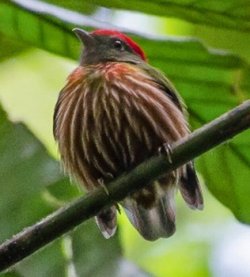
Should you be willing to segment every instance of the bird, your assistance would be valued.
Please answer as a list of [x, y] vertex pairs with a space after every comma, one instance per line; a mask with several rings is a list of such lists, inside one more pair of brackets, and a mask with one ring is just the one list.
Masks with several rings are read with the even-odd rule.
[[[72, 29], [83, 46], [78, 67], [68, 76], [66, 84], [60, 92], [54, 111], [53, 126], [54, 135], [65, 171], [79, 183], [86, 191], [90, 192], [101, 186], [108, 192], [108, 183], [122, 174], [129, 171], [151, 156], [160, 154], [164, 148], [171, 157], [171, 144], [188, 135], [190, 132], [184, 103], [176, 89], [164, 73], [149, 64], [145, 53], [139, 45], [127, 35], [116, 30], [100, 29], [89, 32], [79, 28]], [[154, 241], [160, 238], [167, 238], [175, 233], [175, 194], [179, 190], [186, 204], [193, 209], [203, 209], [203, 198], [193, 161], [191, 161], [172, 172], [162, 176], [157, 180], [146, 184], [141, 190], [133, 192], [120, 202], [130, 222], [145, 240]], [[118, 203], [99, 212], [95, 217], [97, 225], [105, 238], [110, 238], [115, 234], [117, 227], [117, 219]]]

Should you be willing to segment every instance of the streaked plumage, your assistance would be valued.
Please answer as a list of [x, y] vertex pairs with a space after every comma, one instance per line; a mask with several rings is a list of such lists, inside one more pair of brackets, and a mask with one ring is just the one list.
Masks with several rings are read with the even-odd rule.
[[[89, 191], [101, 185], [100, 180], [105, 184], [110, 180], [131, 169], [152, 155], [157, 154], [164, 143], [170, 144], [185, 136], [189, 133], [181, 102], [178, 98], [175, 90], [168, 80], [159, 72], [151, 67], [146, 63], [144, 53], [132, 40], [117, 32], [99, 30], [89, 35], [99, 43], [91, 42], [91, 47], [87, 45], [82, 57], [81, 64], [69, 77], [66, 85], [61, 92], [55, 109], [54, 120], [54, 134], [59, 146], [62, 160], [66, 170], [73, 176]], [[121, 203], [132, 223], [145, 239], [154, 240], [160, 237], [167, 237], [174, 233], [175, 227], [174, 192], [178, 186], [186, 202], [193, 208], [201, 208], [203, 202], [199, 186], [192, 162], [163, 177], [127, 198]], [[112, 236], [116, 229], [116, 206], [110, 209], [103, 211], [96, 217], [98, 226], [106, 238]], [[123, 52], [115, 46], [117, 40], [124, 44]], [[85, 38], [80, 38], [85, 42]]]

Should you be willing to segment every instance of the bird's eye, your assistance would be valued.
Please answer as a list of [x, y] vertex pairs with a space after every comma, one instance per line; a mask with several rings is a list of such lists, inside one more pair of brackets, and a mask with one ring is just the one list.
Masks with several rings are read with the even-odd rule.
[[118, 50], [122, 50], [120, 51], [124, 50], [124, 47], [121, 41], [119, 40], [115, 40], [113, 46], [114, 44], [114, 48]]

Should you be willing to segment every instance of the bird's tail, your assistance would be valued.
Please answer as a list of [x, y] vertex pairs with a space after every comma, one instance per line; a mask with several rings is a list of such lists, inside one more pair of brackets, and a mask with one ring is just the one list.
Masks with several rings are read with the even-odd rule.
[[[170, 237], [175, 231], [175, 193], [176, 187], [167, 183], [165, 183], [163, 178], [159, 183], [165, 190], [164, 195], [159, 198], [152, 207], [145, 207], [135, 199], [131, 197], [127, 197], [122, 204], [129, 219], [134, 226], [145, 239], [153, 241], [161, 237]], [[198, 179], [192, 162], [190, 162], [185, 167], [185, 174], [182, 173], [178, 183], [178, 187], [186, 203], [193, 209], [202, 209], [203, 205], [203, 199]]]
[[[169, 181], [164, 181], [164, 177], [152, 186], [162, 185], [164, 189], [164, 194], [160, 193], [160, 198], [156, 199], [152, 206], [143, 206], [141, 201], [134, 197], [127, 197], [121, 203], [130, 221], [142, 236], [147, 240], [153, 241], [161, 237], [168, 237], [174, 234], [175, 230], [175, 195], [176, 186], [172, 185], [169, 185]], [[178, 187], [186, 203], [193, 209], [202, 209], [203, 205], [203, 199], [198, 180], [194, 168], [193, 163], [189, 162], [185, 167], [185, 173], [182, 173], [178, 183]], [[109, 238], [115, 234], [117, 224], [116, 205], [100, 212], [96, 217], [96, 221], [98, 226], [105, 238]]]
[[95, 218], [97, 225], [105, 238], [107, 239], [111, 237], [115, 234], [117, 226], [117, 221], [116, 208], [115, 206], [112, 206], [112, 207], [101, 211]]
[[203, 209], [203, 199], [201, 189], [199, 183], [194, 167], [193, 162], [189, 162], [185, 167], [186, 171], [184, 175], [183, 173], [182, 175], [179, 182], [179, 188], [183, 198], [190, 208], [195, 209], [199, 209], [199, 210]]
[[149, 208], [146, 208], [139, 204], [134, 198], [128, 197], [124, 200], [122, 204], [129, 219], [134, 226], [145, 239], [148, 240], [153, 241], [161, 237], [168, 237], [172, 235], [175, 231], [175, 217], [174, 192], [174, 187], [169, 187], [166, 192], [166, 193], [162, 198], [158, 199], [154, 206]]

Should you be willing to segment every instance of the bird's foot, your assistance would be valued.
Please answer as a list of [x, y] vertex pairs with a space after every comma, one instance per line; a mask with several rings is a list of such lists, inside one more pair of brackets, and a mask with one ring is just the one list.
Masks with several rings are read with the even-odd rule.
[[174, 163], [172, 161], [172, 148], [170, 144], [168, 143], [164, 143], [163, 145], [158, 148], [158, 152], [161, 156], [161, 154], [166, 154], [167, 156], [167, 158], [170, 164]]
[[[107, 186], [106, 186], [104, 181], [103, 178], [99, 178], [98, 181], [98, 182], [100, 185], [104, 190], [107, 195], [110, 196], [109, 190], [108, 190]], [[115, 177], [110, 173], [107, 173], [106, 176], [107, 180], [110, 181]], [[121, 213], [120, 207], [119, 207], [118, 203], [114, 203], [115, 206], [118, 212]]]
[[114, 178], [113, 173], [112, 175], [109, 171], [108, 173], [107, 171], [106, 176], [107, 181], [110, 181]]
[[105, 193], [109, 196], [110, 194], [108, 189], [104, 182], [103, 178], [100, 178], [97, 180], [100, 186], [104, 189]]
[[[104, 184], [109, 182], [114, 178], [113, 174], [112, 174], [109, 172], [106, 173], [104, 178], [100, 178], [97, 180], [99, 184], [104, 190], [109, 197], [110, 194], [106, 185]], [[105, 182], [104, 180], [105, 178]]]

